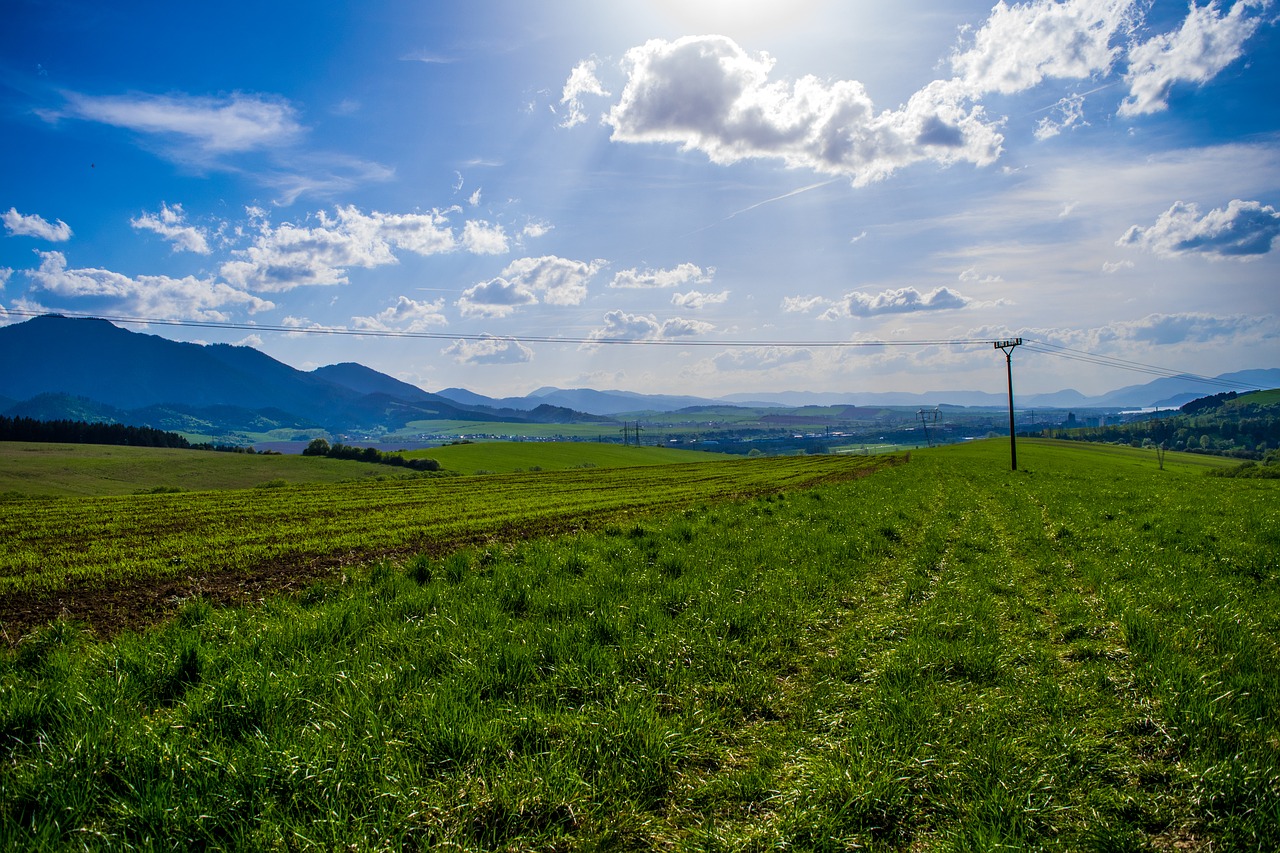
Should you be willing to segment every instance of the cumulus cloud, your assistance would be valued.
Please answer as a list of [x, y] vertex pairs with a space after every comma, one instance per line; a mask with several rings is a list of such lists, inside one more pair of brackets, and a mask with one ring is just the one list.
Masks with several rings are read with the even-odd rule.
[[1280, 214], [1272, 207], [1257, 201], [1244, 201], [1237, 199], [1230, 201], [1225, 209], [1214, 209], [1201, 216], [1198, 206], [1193, 203], [1176, 202], [1149, 227], [1132, 226], [1116, 243], [1121, 246], [1136, 246], [1166, 257], [1194, 254], [1217, 260], [1226, 259], [1245, 260], [1254, 259], [1271, 251], [1275, 239], [1280, 233]]
[[258, 232], [251, 247], [236, 253], [240, 258], [223, 264], [220, 271], [223, 278], [238, 286], [261, 291], [276, 292], [308, 285], [335, 285], [348, 283], [346, 270], [353, 267], [370, 268], [397, 263], [396, 248], [426, 256], [453, 251], [457, 244], [446, 217], [438, 211], [411, 214], [363, 213], [353, 206], [338, 207], [333, 215], [320, 211], [314, 215], [317, 224], [313, 227], [302, 227], [287, 223], [274, 227], [264, 221], [257, 221]]
[[1191, 5], [1180, 29], [1175, 32], [1158, 35], [1132, 48], [1129, 53], [1129, 68], [1124, 78], [1130, 89], [1130, 95], [1119, 107], [1119, 115], [1130, 116], [1159, 112], [1167, 109], [1169, 92], [1177, 82], [1202, 84], [1210, 80], [1242, 55], [1244, 42], [1254, 34], [1262, 19], [1254, 14], [1268, 5], [1267, 0], [1240, 0], [1223, 13], [1217, 0], [1213, 0], [1204, 6]]
[[954, 54], [951, 60], [957, 84], [973, 97], [988, 93], [1013, 94], [1033, 88], [1047, 78], [1084, 79], [1109, 70], [1121, 51], [1111, 43], [1116, 36], [1125, 32], [1135, 21], [1135, 3], [1131, 0], [1036, 0], [1011, 6], [1001, 0], [992, 9], [987, 21], [975, 32], [970, 49]]
[[947, 287], [940, 287], [923, 294], [912, 286], [898, 289], [885, 290], [877, 294], [851, 292], [836, 300], [832, 300], [821, 297], [786, 297], [783, 301], [783, 310], [792, 313], [806, 313], [819, 309], [825, 309], [819, 319], [828, 320], [878, 316], [878, 315], [962, 309], [972, 304], [972, 300]]
[[171, 207], [162, 202], [160, 213], [144, 213], [140, 216], [129, 221], [134, 229], [154, 232], [170, 242], [174, 251], [186, 251], [207, 255], [211, 252], [205, 231], [187, 223], [186, 216], [181, 204], [176, 204]]
[[441, 312], [443, 308], [443, 300], [428, 302], [416, 301], [401, 295], [395, 304], [372, 316], [352, 316], [353, 327], [361, 330], [380, 331], [415, 332], [425, 331], [434, 326], [447, 325], [447, 320]]
[[692, 282], [701, 283], [709, 282], [714, 274], [714, 268], [709, 268], [704, 272], [702, 268], [692, 263], [683, 263], [672, 269], [642, 270], [634, 268], [617, 272], [609, 286], [613, 288], [637, 289], [668, 288], [682, 286]]
[[698, 335], [713, 331], [715, 327], [710, 323], [682, 318], [676, 318], [660, 321], [652, 314], [642, 315], [617, 310], [608, 312], [604, 316], [604, 326], [591, 332], [588, 338], [593, 341], [618, 340], [623, 341], [653, 341]]
[[489, 281], [475, 285], [465, 290], [460, 298], [454, 303], [464, 317], [505, 317], [515, 312], [518, 308], [539, 303], [537, 297], [530, 287], [518, 281], [510, 281], [500, 277]]
[[461, 238], [461, 244], [466, 250], [475, 254], [502, 254], [508, 252], [508, 239], [502, 226], [482, 221], [469, 220], [465, 223]]
[[566, 108], [567, 114], [560, 126], [571, 127], [585, 122], [588, 118], [582, 102], [582, 96], [589, 95], [606, 97], [610, 95], [596, 76], [597, 65], [594, 59], [580, 61], [575, 67], [564, 85], [560, 103]]
[[605, 265], [603, 261], [584, 262], [552, 256], [522, 258], [512, 262], [495, 278], [467, 289], [455, 304], [465, 316], [505, 317], [523, 306], [541, 303], [556, 305], [579, 305], [586, 298], [588, 281]]
[[751, 55], [726, 36], [695, 36], [669, 42], [658, 38], [628, 51], [623, 63], [628, 78], [621, 95], [606, 117], [615, 141], [674, 143], [686, 150], [699, 150], [716, 163], [727, 164], [750, 158], [781, 159], [788, 167], [805, 167], [820, 173], [845, 176], [858, 186], [881, 178], [906, 165], [924, 160], [945, 164], [966, 161], [985, 166], [997, 158], [1002, 140], [995, 123], [987, 120], [981, 106], [963, 104], [963, 92], [939, 82], [920, 91], [900, 110], [877, 113], [862, 84], [856, 81], [827, 82], [810, 75], [791, 82], [769, 80], [775, 61], [766, 54]]
[[0, 215], [6, 229], [10, 236], [28, 236], [52, 242], [65, 242], [71, 238], [72, 231], [69, 225], [59, 219], [54, 225], [38, 215], [34, 214], [24, 215], [12, 208]]
[[714, 294], [700, 292], [695, 290], [684, 293], [674, 293], [671, 300], [673, 305], [697, 310], [710, 305], [723, 304], [728, 301], [729, 293], [727, 289]]
[[97, 298], [114, 300], [120, 309], [141, 317], [170, 318], [174, 317], [221, 322], [229, 321], [232, 317], [222, 309], [231, 307], [247, 309], [251, 313], [272, 309], [274, 304], [220, 282], [188, 276], [180, 279], [158, 276], [141, 276], [133, 278], [104, 269], [68, 269], [65, 256], [59, 252], [40, 252], [41, 263], [38, 269], [25, 272], [36, 289], [68, 299]]
[[243, 152], [283, 144], [291, 141], [303, 131], [294, 108], [284, 99], [272, 96], [236, 93], [223, 97], [136, 94], [112, 96], [92, 96], [70, 92], [65, 110], [45, 116], [49, 118], [70, 117], [102, 123], [142, 133], [155, 134], [180, 139], [212, 154]]
[[512, 364], [530, 362], [534, 356], [532, 350], [514, 338], [491, 336], [487, 336], [479, 340], [459, 340], [441, 351], [444, 355], [451, 356], [458, 364]]
[[3, 290], [12, 276], [14, 271], [12, 268], [6, 267], [0, 267], [0, 290]]
[[[766, 53], [752, 54], [724, 35], [689, 36], [671, 41], [655, 39], [627, 51], [620, 65], [626, 82], [604, 118], [616, 142], [674, 144], [724, 165], [747, 159], [776, 159], [785, 165], [850, 179], [856, 187], [886, 178], [897, 170], [916, 163], [989, 165], [1002, 154], [1004, 119], [988, 117], [981, 101], [988, 95], [1015, 95], [1049, 82], [1110, 79], [1118, 66], [1127, 67], [1124, 79], [1131, 93], [1119, 111], [1123, 116], [1163, 110], [1169, 89], [1179, 81], [1206, 82], [1242, 54], [1244, 42], [1256, 31], [1271, 0], [1236, 0], [1225, 13], [1217, 0], [1200, 7], [1193, 2], [1177, 30], [1135, 42], [1151, 3], [1140, 0], [1031, 0], [1012, 4], [999, 0], [981, 25], [969, 32], [949, 58], [953, 76], [928, 82], [897, 109], [877, 110], [863, 84], [853, 80], [822, 80], [809, 74], [793, 79], [775, 79], [773, 59]], [[571, 108], [565, 127], [587, 121], [579, 94], [606, 95], [594, 59], [578, 64], [566, 85], [563, 102]], [[1073, 94], [1059, 100], [1033, 130], [1041, 141], [1084, 124], [1084, 94]]]

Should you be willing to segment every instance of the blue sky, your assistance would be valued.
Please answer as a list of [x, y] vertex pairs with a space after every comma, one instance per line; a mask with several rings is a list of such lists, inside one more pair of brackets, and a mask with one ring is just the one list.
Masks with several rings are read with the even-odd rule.
[[[1025, 350], [1015, 355], [1019, 390], [1096, 392], [1152, 378], [1114, 367], [1120, 360], [1203, 374], [1280, 365], [1280, 212], [1280, 7], [1266, 0], [1209, 3], [1043, 0], [1014, 4], [949, 0], [655, 0], [588, 2], [151, 3], [8, 2], [0, 35], [0, 323], [45, 311], [203, 323], [128, 327], [183, 340], [248, 343], [300, 369], [354, 360], [432, 390], [456, 385], [499, 396], [552, 385], [715, 396], [736, 392], [1003, 389], [1003, 357], [989, 347], [919, 343], [1020, 337], [1103, 357], [1108, 365]], [[837, 346], [885, 340], [906, 346]]]

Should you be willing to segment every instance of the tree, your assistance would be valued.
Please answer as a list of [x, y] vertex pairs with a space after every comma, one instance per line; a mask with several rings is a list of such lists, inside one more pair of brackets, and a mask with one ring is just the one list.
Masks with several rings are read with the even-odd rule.
[[303, 451], [301, 455], [308, 456], [327, 456], [331, 449], [329, 443], [323, 438], [314, 438]]

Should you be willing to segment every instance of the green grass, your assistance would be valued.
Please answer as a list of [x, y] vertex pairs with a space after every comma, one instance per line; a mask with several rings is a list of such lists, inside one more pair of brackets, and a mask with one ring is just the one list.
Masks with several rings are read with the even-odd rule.
[[444, 469], [462, 474], [531, 472], [583, 468], [611, 468], [661, 465], [742, 458], [728, 455], [658, 447], [642, 447], [586, 442], [478, 442], [470, 444], [454, 445], [404, 453], [409, 458], [427, 457], [438, 460]]
[[150, 490], [177, 489], [186, 491], [243, 489], [277, 484], [329, 483], [403, 476], [405, 472], [385, 466], [346, 461], [271, 455], [253, 455], [176, 449], [14, 442], [0, 442], [0, 496], [80, 496], [129, 495]]
[[832, 478], [856, 476], [886, 461], [879, 457], [814, 457], [717, 461], [631, 468], [601, 468], [477, 477], [423, 478], [328, 485], [279, 486], [246, 490], [7, 502], [0, 517], [0, 592], [48, 595], [61, 591], [138, 582], [281, 571], [280, 567], [321, 568], [418, 550], [433, 550], [488, 537], [514, 537], [739, 495], [799, 487]]
[[[1021, 464], [1024, 447], [1054, 448], [1091, 454], [1083, 458], [1105, 460], [1119, 472], [1136, 472], [1160, 466], [1155, 448], [1136, 448], [1125, 445], [1115, 445], [1100, 443], [1089, 443], [1084, 447], [1080, 446], [1087, 443], [1053, 439], [1018, 439], [1019, 459]], [[1220, 456], [1169, 451], [1165, 456], [1164, 467], [1169, 472], [1202, 474], [1215, 469], [1231, 468], [1239, 465], [1241, 460]], [[1004, 443], [1007, 449], [1008, 442], [1006, 437]]]
[[159, 630], [102, 643], [61, 622], [30, 636], [0, 660], [0, 843], [7, 849], [700, 850], [1270, 850], [1280, 835], [1280, 537], [1280, 495], [1274, 482], [1211, 478], [1187, 469], [1142, 465], [1091, 446], [1019, 441], [1020, 472], [1008, 472], [1007, 442], [988, 441], [912, 453], [912, 461], [863, 479], [619, 520], [597, 532], [386, 562], [259, 608], [222, 610], [195, 599]]
[[609, 424], [541, 424], [444, 420], [424, 420], [411, 422], [401, 429], [387, 436], [386, 441], [393, 441], [399, 438], [411, 438], [422, 434], [463, 437], [468, 436], [501, 436], [505, 437], [522, 436], [539, 439], [572, 439], [621, 438], [621, 427]]

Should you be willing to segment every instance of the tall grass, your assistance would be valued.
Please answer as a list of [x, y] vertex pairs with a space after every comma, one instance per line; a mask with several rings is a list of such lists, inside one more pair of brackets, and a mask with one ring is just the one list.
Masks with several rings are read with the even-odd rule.
[[62, 622], [28, 637], [0, 661], [0, 845], [8, 849], [915, 849], [1268, 849], [1280, 835], [1280, 708], [1274, 484], [1125, 471], [1081, 452], [1028, 445], [1023, 472], [1003, 471], [999, 444], [915, 454], [913, 463], [858, 481], [620, 521], [597, 533], [465, 549], [442, 557], [376, 563], [363, 572], [254, 609], [221, 610], [195, 599], [157, 631], [100, 643]]

